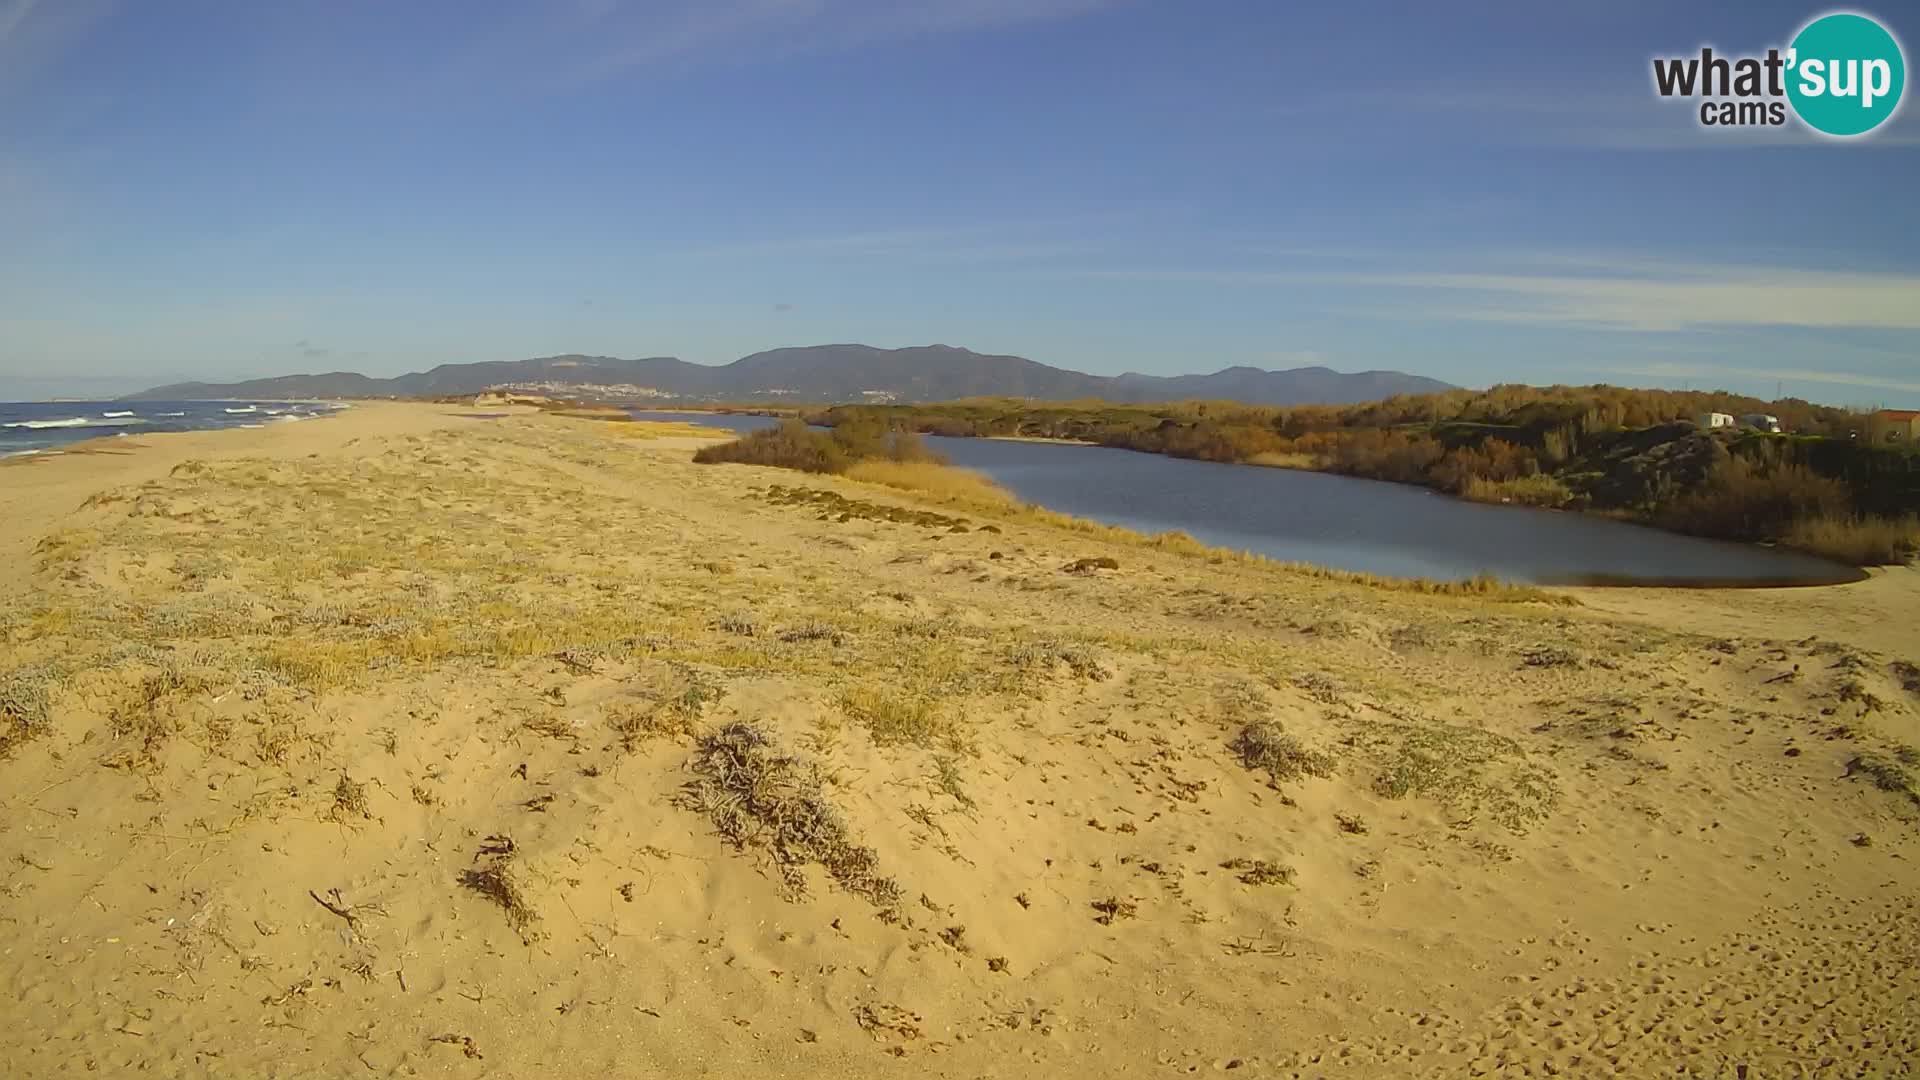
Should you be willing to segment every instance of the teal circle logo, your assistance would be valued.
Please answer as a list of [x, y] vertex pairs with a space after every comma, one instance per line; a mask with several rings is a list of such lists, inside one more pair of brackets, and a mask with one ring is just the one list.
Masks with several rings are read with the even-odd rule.
[[1891, 33], [1872, 18], [1852, 13], [1832, 13], [1816, 19], [1803, 28], [1791, 43], [1788, 55], [1788, 98], [1800, 119], [1814, 129], [1831, 136], [1846, 137], [1864, 134], [1888, 120], [1897, 110], [1904, 92], [1905, 70], [1903, 52]]

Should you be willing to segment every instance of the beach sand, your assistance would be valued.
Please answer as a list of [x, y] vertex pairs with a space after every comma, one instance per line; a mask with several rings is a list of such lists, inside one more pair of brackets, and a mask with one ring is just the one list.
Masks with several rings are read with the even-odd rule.
[[[689, 462], [702, 438], [661, 426], [390, 403], [296, 426], [115, 440], [108, 451], [0, 466], [0, 992], [10, 1003], [0, 1042], [8, 1076], [1186, 1076], [1890, 1076], [1920, 1065], [1920, 621], [1920, 572], [1878, 571], [1858, 585], [1777, 591], [1570, 590], [1579, 607], [1414, 594], [1119, 541], [1023, 518], [922, 507], [909, 494], [830, 477]], [[1064, 569], [1104, 555], [1117, 569]]]

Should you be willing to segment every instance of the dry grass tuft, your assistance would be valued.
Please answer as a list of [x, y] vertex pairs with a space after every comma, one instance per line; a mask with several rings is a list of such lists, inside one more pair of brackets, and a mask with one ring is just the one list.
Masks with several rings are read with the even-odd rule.
[[1094, 902], [1090, 905], [1096, 913], [1095, 921], [1102, 925], [1110, 925], [1119, 920], [1127, 920], [1137, 917], [1137, 904], [1130, 900], [1116, 896], [1111, 896]]
[[524, 943], [531, 944], [545, 935], [538, 929], [539, 916], [530, 899], [525, 872], [518, 864], [516, 846], [510, 837], [503, 835], [486, 836], [477, 858], [486, 860], [482, 865], [463, 871], [460, 881], [463, 885], [499, 905], [505, 913], [509, 924], [520, 936]]
[[333, 791], [334, 801], [327, 815], [329, 820], [342, 823], [352, 820], [371, 820], [373, 816], [367, 799], [367, 786], [342, 773]]
[[1358, 723], [1346, 741], [1364, 751], [1384, 751], [1383, 769], [1374, 780], [1374, 792], [1384, 798], [1428, 797], [1455, 812], [1469, 816], [1484, 813], [1513, 832], [1523, 832], [1528, 825], [1547, 816], [1558, 803], [1559, 790], [1552, 771], [1529, 760], [1520, 746], [1509, 738], [1474, 728], [1449, 725], [1380, 724]]
[[14, 670], [0, 677], [0, 758], [4, 757], [19, 745], [45, 734], [50, 726], [50, 689], [59, 682], [61, 671], [49, 665], [35, 665]]
[[1279, 863], [1259, 859], [1251, 860], [1235, 857], [1220, 864], [1221, 868], [1237, 872], [1238, 880], [1245, 884], [1256, 886], [1281, 885], [1291, 885], [1295, 878], [1295, 872], [1292, 868]]
[[1318, 458], [1312, 454], [1270, 451], [1252, 454], [1245, 463], [1259, 466], [1308, 470], [1316, 469], [1319, 463]]
[[1058, 666], [1065, 665], [1074, 677], [1089, 681], [1104, 681], [1112, 677], [1112, 672], [1093, 653], [1084, 647], [1048, 640], [1020, 644], [1009, 654], [1009, 662], [1023, 674], [1043, 676], [1052, 674]]
[[857, 1025], [877, 1041], [896, 1038], [902, 1041], [915, 1041], [923, 1036], [920, 1016], [894, 1005], [863, 1003], [854, 1010], [854, 1018]]
[[1792, 523], [1781, 541], [1788, 546], [1852, 565], [1864, 566], [1905, 564], [1920, 553], [1920, 517], [1909, 515], [1903, 518], [1866, 516], [1802, 519]]
[[1535, 474], [1506, 480], [1493, 480], [1475, 476], [1468, 479], [1460, 494], [1466, 499], [1488, 503], [1523, 505], [1550, 508], [1560, 508], [1573, 500], [1575, 494], [1558, 478], [1545, 474]]
[[957, 753], [963, 749], [963, 741], [953, 720], [928, 699], [865, 688], [856, 688], [841, 694], [839, 706], [847, 717], [867, 729], [876, 743], [883, 746], [906, 744], [920, 747], [943, 746]]
[[1904, 752], [1891, 757], [1870, 753], [1858, 755], [1848, 762], [1845, 776], [1864, 776], [1879, 790], [1906, 794], [1920, 801], [1920, 789], [1916, 789], [1914, 776], [1901, 762], [1920, 764], [1920, 755], [1910, 749], [1902, 748]]
[[734, 722], [701, 738], [691, 765], [697, 778], [684, 788], [683, 805], [709, 816], [722, 836], [741, 849], [758, 848], [768, 852], [788, 889], [797, 896], [806, 893], [805, 866], [820, 864], [841, 887], [881, 908], [897, 906], [903, 893], [898, 883], [880, 873], [875, 851], [855, 841], [841, 814], [826, 798], [814, 766], [783, 752], [765, 731], [746, 722]]
[[628, 419], [617, 420], [597, 414], [561, 411], [557, 415], [590, 419], [613, 420], [600, 429], [600, 433], [622, 438], [649, 441], [662, 438], [695, 438], [710, 440], [716, 438], [715, 429], [688, 422], [644, 421]]
[[176, 700], [207, 689], [208, 682], [197, 674], [184, 671], [170, 662], [156, 671], [141, 676], [128, 696], [111, 707], [107, 719], [108, 732], [117, 740], [125, 740], [135, 744], [134, 748], [116, 759], [118, 765], [152, 765], [168, 741], [181, 729], [174, 705]]
[[693, 734], [693, 724], [684, 714], [654, 702], [623, 701], [607, 705], [604, 710], [606, 723], [619, 738], [623, 749], [630, 752], [635, 750], [646, 741], [657, 738], [683, 738]]
[[845, 474], [850, 480], [910, 491], [936, 502], [979, 510], [1009, 510], [1019, 505], [1013, 496], [980, 473], [959, 467], [929, 463], [870, 461], [852, 466]]
[[1578, 653], [1563, 647], [1543, 645], [1523, 651], [1521, 657], [1523, 664], [1530, 667], [1552, 668], [1556, 667], [1579, 668], [1584, 666], [1584, 661]]
[[1247, 724], [1229, 745], [1247, 769], [1265, 769], [1274, 783], [1293, 780], [1306, 776], [1326, 777], [1331, 775], [1337, 762], [1333, 756], [1306, 748], [1297, 738], [1285, 733], [1278, 721], [1260, 720]]
[[801, 643], [819, 641], [826, 641], [834, 645], [844, 644], [848, 636], [839, 629], [827, 623], [819, 621], [809, 621], [780, 631], [778, 635], [779, 640], [786, 643]]
[[[563, 740], [576, 740], [579, 734], [572, 721], [563, 714], [557, 712], [542, 711], [527, 713], [521, 717], [520, 728], [548, 738]], [[559, 701], [549, 697], [549, 703], [555, 706], [564, 705], [564, 696], [560, 694]], [[560, 693], [556, 690], [549, 693], [555, 695]]]
[[647, 740], [657, 738], [685, 739], [691, 737], [707, 706], [719, 700], [725, 691], [691, 673], [683, 672], [675, 683], [646, 699], [615, 702], [605, 707], [604, 716], [609, 727], [620, 737], [623, 749], [631, 752]]
[[1840, 701], [1848, 703], [1860, 703], [1862, 715], [1882, 709], [1887, 703], [1869, 690], [1865, 684], [1858, 679], [1848, 678], [1841, 681], [1836, 688], [1836, 695]]
[[936, 755], [934, 761], [936, 769], [935, 781], [938, 789], [953, 799], [963, 808], [972, 809], [977, 805], [965, 790], [964, 778], [959, 769], [959, 761], [956, 757], [948, 755]]

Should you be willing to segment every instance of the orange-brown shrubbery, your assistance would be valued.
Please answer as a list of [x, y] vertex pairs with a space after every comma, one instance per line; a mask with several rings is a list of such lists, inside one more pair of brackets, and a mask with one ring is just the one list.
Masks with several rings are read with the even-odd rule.
[[1338, 433], [1321, 457], [1328, 470], [1346, 474], [1404, 483], [1427, 484], [1429, 470], [1447, 454], [1444, 445], [1432, 436], [1397, 430], [1358, 429]]
[[1462, 447], [1449, 451], [1428, 470], [1428, 477], [1435, 487], [1457, 494], [1463, 494], [1476, 481], [1494, 484], [1502, 484], [1534, 475], [1540, 471], [1540, 463], [1533, 451], [1498, 438], [1489, 438], [1476, 447]]

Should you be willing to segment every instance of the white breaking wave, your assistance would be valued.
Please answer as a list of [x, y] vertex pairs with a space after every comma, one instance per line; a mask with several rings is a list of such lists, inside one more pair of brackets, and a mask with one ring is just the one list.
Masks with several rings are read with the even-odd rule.
[[187, 414], [183, 411], [176, 412], [164, 412], [155, 415], [162, 417], [181, 417]]
[[35, 420], [12, 422], [0, 425], [9, 428], [42, 429], [123, 426], [145, 422], [135, 418], [124, 418], [108, 420], [98, 420], [81, 417], [59, 420]]
[[131, 417], [135, 414], [131, 411], [110, 411], [101, 413], [102, 417], [111, 418]]
[[79, 427], [86, 426], [91, 422], [82, 416], [69, 419], [61, 420], [35, 420], [5, 423], [6, 428], [19, 428], [38, 429]]
[[246, 414], [258, 412], [257, 406], [245, 406], [247, 407], [235, 408], [229, 407], [224, 409], [224, 412], [231, 414]]

